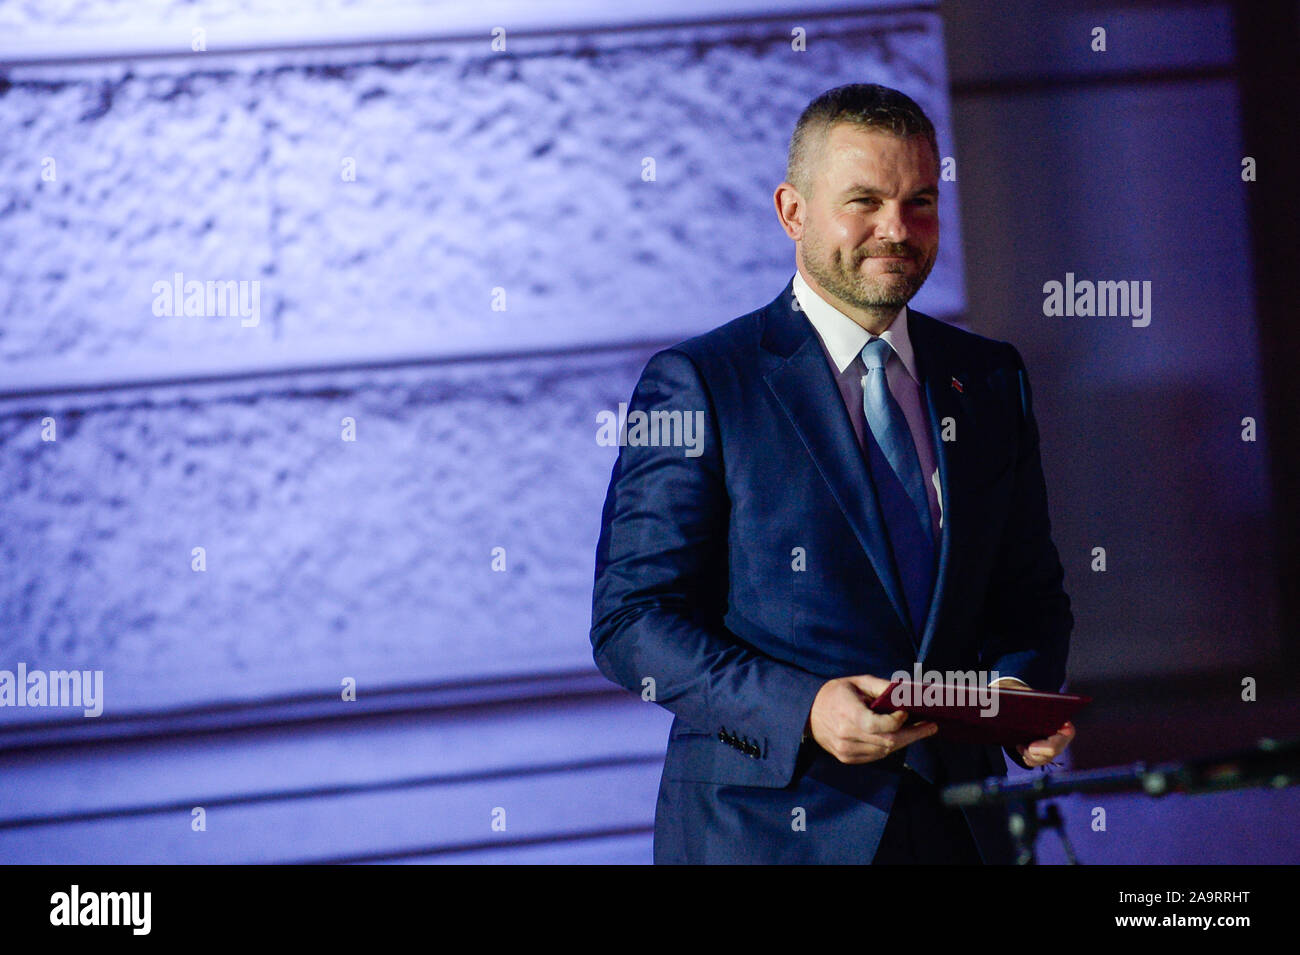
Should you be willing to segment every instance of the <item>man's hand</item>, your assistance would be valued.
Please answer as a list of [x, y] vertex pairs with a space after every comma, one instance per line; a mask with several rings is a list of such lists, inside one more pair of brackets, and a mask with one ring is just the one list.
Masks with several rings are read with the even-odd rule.
[[1068, 720], [1057, 732], [1046, 739], [1032, 742], [1027, 745], [1017, 745], [1016, 749], [1025, 765], [1030, 768], [1046, 765], [1065, 750], [1076, 734], [1074, 726]]
[[[1076, 734], [1076, 730], [1068, 720], [1056, 733], [1044, 740], [1035, 741], [1028, 744], [1018, 744], [1016, 748], [1026, 768], [1036, 768], [1050, 763], [1066, 749]], [[1001, 677], [990, 685], [995, 686], [1006, 681], [1013, 681], [1024, 689], [1031, 689], [1027, 684], [1015, 677]]]
[[933, 735], [939, 728], [931, 721], [902, 729], [908, 715], [902, 710], [886, 715], [873, 713], [867, 706], [889, 687], [890, 681], [870, 675], [858, 675], [831, 680], [824, 684], [815, 697], [809, 719], [810, 734], [820, 746], [843, 764], [860, 764], [879, 760], [917, 740]]

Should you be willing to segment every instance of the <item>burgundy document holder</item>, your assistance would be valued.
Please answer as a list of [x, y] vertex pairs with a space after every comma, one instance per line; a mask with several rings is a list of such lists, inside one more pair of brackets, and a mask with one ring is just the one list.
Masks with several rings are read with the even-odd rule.
[[974, 687], [948, 684], [921, 684], [905, 680], [897, 680], [869, 706], [875, 712], [885, 714], [902, 709], [909, 714], [908, 723], [932, 721], [938, 725], [938, 736], [955, 742], [993, 744], [1011, 747], [1048, 738], [1092, 699], [1086, 696], [1007, 688]]

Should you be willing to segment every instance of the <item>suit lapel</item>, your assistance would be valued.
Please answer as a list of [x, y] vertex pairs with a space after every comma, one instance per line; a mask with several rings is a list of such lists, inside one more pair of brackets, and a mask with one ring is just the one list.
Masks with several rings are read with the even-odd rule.
[[[911, 633], [903, 590], [897, 573], [869, 471], [841, 397], [815, 333], [804, 315], [793, 308], [793, 284], [767, 308], [763, 347], [781, 360], [764, 378], [793, 425], [874, 568], [904, 632]], [[906, 647], [909, 653], [916, 653], [916, 645]]]

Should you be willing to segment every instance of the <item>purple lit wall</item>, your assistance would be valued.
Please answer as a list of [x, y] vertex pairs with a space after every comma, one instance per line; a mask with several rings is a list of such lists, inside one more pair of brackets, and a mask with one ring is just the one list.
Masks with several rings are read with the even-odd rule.
[[[771, 209], [791, 128], [804, 104], [827, 87], [867, 79], [904, 89], [930, 111], [959, 179], [944, 184], [942, 255], [916, 307], [1020, 347], [1034, 383], [1053, 518], [1078, 619], [1071, 677], [1085, 683], [1251, 666], [1279, 650], [1269, 550], [1268, 437], [1243, 447], [1233, 423], [1258, 408], [1261, 388], [1248, 270], [1221, 269], [1212, 307], [1186, 268], [1212, 250], [1250, 258], [1236, 128], [1230, 19], [1217, 4], [1196, 5], [1179, 20], [1106, 14], [1116, 55], [1101, 65], [1086, 52], [1090, 13], [990, 39], [993, 4], [771, 3], [718, 0], [635, 5], [413, 2], [284, 4], [93, 1], [0, 5], [0, 669], [103, 670], [104, 716], [87, 720], [60, 708], [0, 708], [0, 862], [486, 861], [645, 862], [669, 715], [609, 685], [593, 670], [588, 635], [594, 543], [614, 450], [596, 443], [596, 414], [625, 400], [650, 353], [769, 301], [793, 273], [793, 252]], [[1300, 809], [1294, 791], [1171, 801], [1115, 800], [1109, 837], [1088, 831], [1088, 804], [1067, 807], [1077, 850], [1086, 861], [1197, 861], [1204, 851], [1188, 833], [1218, 825], [1220, 861], [1300, 860], [1300, 844], [1252, 843], [1249, 823]], [[1149, 328], [1043, 317], [1041, 284], [1064, 275], [1153, 280], [1157, 313]], [[1024, 88], [1049, 67], [1071, 78], [1188, 67], [1209, 71], [1180, 85], [1121, 82]], [[229, 283], [248, 308], [184, 315], [186, 281]], [[1098, 543], [1114, 556], [1105, 577], [1088, 570]]]

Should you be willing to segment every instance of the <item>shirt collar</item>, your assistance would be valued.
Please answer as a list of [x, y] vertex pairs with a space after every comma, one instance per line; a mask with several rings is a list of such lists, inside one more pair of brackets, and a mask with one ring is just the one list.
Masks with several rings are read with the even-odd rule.
[[[793, 290], [800, 306], [820, 337], [838, 372], [842, 373], [870, 340], [876, 337], [827, 301], [810, 287], [797, 270], [793, 280]], [[880, 337], [888, 341], [911, 377], [919, 384], [908, 329], [908, 311], [905, 305]]]

